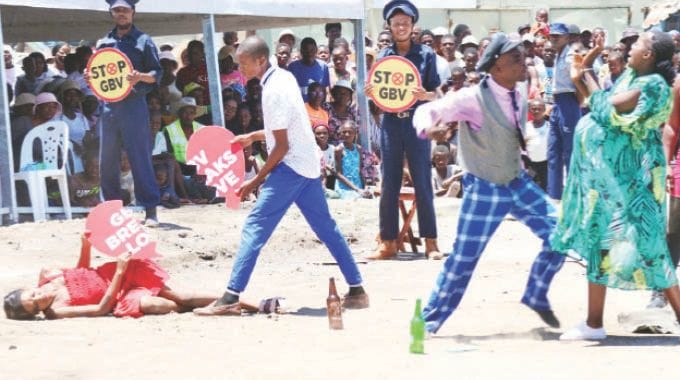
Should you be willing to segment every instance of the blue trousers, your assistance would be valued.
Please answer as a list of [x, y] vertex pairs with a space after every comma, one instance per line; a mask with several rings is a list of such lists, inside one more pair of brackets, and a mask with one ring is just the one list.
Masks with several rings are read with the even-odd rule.
[[325, 244], [336, 261], [348, 285], [360, 285], [362, 281], [361, 275], [347, 243], [334, 220], [330, 214], [320, 179], [311, 179], [298, 174], [285, 164], [279, 163], [270, 174], [263, 185], [255, 206], [246, 219], [242, 234], [240, 246], [232, 271], [231, 278], [228, 285], [229, 290], [240, 293], [245, 290], [250, 278], [261, 250], [290, 206], [295, 203], [318, 238]]
[[554, 106], [550, 118], [550, 128], [548, 140], [548, 193], [551, 198], [559, 200], [562, 196], [564, 180], [564, 171], [569, 172], [570, 160], [572, 151], [574, 131], [577, 124], [581, 117], [581, 112], [579, 103], [574, 93], [563, 93], [554, 95]]
[[152, 142], [150, 137], [149, 116], [146, 101], [142, 95], [131, 99], [127, 99], [117, 103], [106, 103], [101, 117], [100, 160], [101, 191], [105, 200], [122, 199], [120, 182], [121, 166], [121, 153], [123, 148], [127, 154], [134, 180], [135, 195], [137, 203], [146, 208], [156, 207], [160, 201], [160, 195], [152, 163]]
[[551, 251], [549, 237], [556, 223], [555, 210], [550, 203], [545, 192], [536, 185], [528, 174], [522, 172], [519, 177], [510, 182], [507, 186], [497, 185], [466, 173], [463, 178], [464, 192], [462, 206], [457, 228], [457, 235], [452, 255], [447, 258], [436, 282], [435, 288], [423, 313], [428, 331], [435, 333], [459, 305], [478, 261], [488, 242], [508, 212], [531, 229], [533, 233], [543, 240], [543, 247], [533, 263], [525, 291], [521, 302], [536, 310], [551, 310], [547, 295], [550, 284], [556, 272], [562, 267], [564, 256], [556, 252]]
[[406, 157], [413, 182], [415, 191], [420, 236], [424, 238], [437, 238], [436, 221], [433, 200], [433, 194], [431, 172], [431, 146], [429, 140], [418, 138], [412, 124], [412, 118], [405, 118], [401, 119], [391, 114], [385, 114], [381, 131], [381, 147], [382, 161], [381, 166], [383, 175], [379, 211], [380, 236], [382, 240], [397, 240], [399, 228], [398, 200], [402, 184], [404, 157]]

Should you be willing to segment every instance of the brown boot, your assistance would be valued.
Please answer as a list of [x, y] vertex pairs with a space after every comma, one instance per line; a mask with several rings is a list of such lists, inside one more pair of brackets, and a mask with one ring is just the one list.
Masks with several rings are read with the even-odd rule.
[[343, 308], [348, 309], [364, 309], [369, 307], [369, 298], [367, 293], [360, 293], [362, 294], [352, 295], [346, 294], [342, 300], [342, 304]]
[[371, 260], [382, 260], [391, 258], [396, 256], [397, 252], [397, 244], [395, 240], [381, 240], [378, 247], [375, 252], [371, 255], [366, 256], [365, 258]]
[[440, 251], [437, 244], [437, 239], [435, 238], [425, 238], [426, 251], [425, 254], [428, 259], [436, 260], [440, 260], [443, 258], [443, 254]]

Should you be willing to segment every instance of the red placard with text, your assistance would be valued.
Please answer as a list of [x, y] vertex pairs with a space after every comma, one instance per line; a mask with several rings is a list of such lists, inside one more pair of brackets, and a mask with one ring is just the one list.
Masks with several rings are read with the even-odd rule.
[[107, 255], [116, 257], [126, 252], [131, 252], [136, 259], [155, 258], [160, 256], [156, 251], [156, 243], [144, 229], [137, 218], [135, 218], [132, 210], [124, 208], [121, 200], [113, 200], [101, 203], [90, 212], [86, 221], [86, 230], [91, 231], [90, 241], [97, 250]]
[[245, 170], [245, 160], [242, 145], [230, 143], [235, 137], [229, 130], [218, 126], [207, 126], [201, 128], [192, 134], [188, 143], [186, 154], [187, 164], [196, 166], [198, 174], [207, 176], [206, 185], [216, 187], [217, 195], [225, 198], [227, 207], [233, 209], [238, 209], [240, 205], [240, 197], [235, 193], [244, 182]]

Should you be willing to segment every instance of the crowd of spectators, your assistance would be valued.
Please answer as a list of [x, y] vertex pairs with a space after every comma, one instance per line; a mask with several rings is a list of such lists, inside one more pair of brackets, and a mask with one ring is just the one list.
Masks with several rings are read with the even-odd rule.
[[[263, 129], [262, 88], [257, 78], [246, 81], [238, 69], [237, 49], [239, 36], [234, 32], [225, 32], [218, 58], [223, 104], [211, 104], [208, 73], [203, 42], [194, 39], [176, 56], [172, 44], [160, 45], [158, 53], [163, 72], [160, 82], [147, 96], [150, 119], [149, 142], [153, 147], [153, 163], [163, 207], [174, 208], [184, 204], [198, 204], [222, 201], [185, 160], [187, 141], [196, 130], [213, 123], [212, 112], [217, 106], [222, 108], [226, 128], [236, 135]], [[290, 30], [283, 30], [272, 48], [271, 64], [290, 71], [295, 76], [316, 137], [322, 168], [321, 176], [329, 197], [347, 199], [371, 197], [380, 181], [380, 132], [383, 111], [370, 101], [367, 130], [370, 136], [371, 146], [360, 146], [357, 138], [362, 125], [357, 105], [357, 60], [348, 40], [343, 37], [341, 23], [325, 24], [326, 40], [317, 41], [309, 37], [300, 39]], [[99, 166], [101, 104], [89, 88], [83, 74], [93, 50], [87, 46], [72, 46], [62, 43], [55, 46], [49, 59], [39, 52], [30, 53], [21, 60], [21, 70], [13, 66], [13, 50], [9, 45], [4, 48], [9, 90], [13, 98], [11, 125], [15, 170], [30, 170], [20, 166], [19, 158], [26, 134], [34, 127], [51, 120], [60, 120], [68, 125], [72, 148], [68, 163], [70, 194], [74, 206], [93, 207], [100, 201], [99, 173], [108, 168]], [[528, 122], [523, 132], [527, 144], [525, 166], [541, 187], [548, 189], [550, 180], [549, 167], [562, 173], [568, 162], [553, 165], [553, 154], [568, 158], [568, 153], [555, 147], [553, 124], [564, 122], [556, 117], [554, 110], [575, 57], [592, 60], [593, 73], [604, 88], [610, 88], [625, 69], [628, 52], [639, 35], [635, 29], [627, 28], [621, 37], [607, 35], [604, 29], [581, 30], [577, 25], [550, 24], [548, 10], [540, 9], [533, 22], [506, 33], [522, 41], [528, 72], [525, 88], [528, 98]], [[429, 46], [437, 55], [437, 73], [442, 84], [437, 91], [439, 97], [479, 83], [486, 74], [477, 70], [477, 62], [490, 41], [490, 36], [474, 36], [469, 25], [457, 24], [452, 30], [442, 27], [429, 29], [415, 28], [412, 36], [413, 42]], [[448, 132], [436, 138], [432, 147], [432, 177], [435, 196], [462, 197], [461, 170], [457, 163], [457, 126], [452, 125]], [[366, 36], [366, 68], [369, 72], [380, 51], [392, 45], [392, 36], [387, 26], [376, 37]], [[253, 177], [267, 158], [267, 148], [262, 142], [246, 150], [246, 176]], [[127, 203], [135, 203], [132, 175], [122, 156], [121, 186]], [[600, 35], [611, 43], [596, 57], [587, 55]], [[582, 115], [587, 106], [577, 87], [573, 91]], [[51, 189], [51, 202], [59, 203], [58, 189]], [[18, 189], [20, 202], [26, 202], [25, 190]], [[676, 43], [680, 47], [680, 33], [673, 32]]]

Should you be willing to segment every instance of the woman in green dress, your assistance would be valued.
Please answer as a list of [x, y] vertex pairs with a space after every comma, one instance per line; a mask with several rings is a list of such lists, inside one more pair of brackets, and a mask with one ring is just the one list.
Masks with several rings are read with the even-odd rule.
[[[631, 49], [628, 67], [609, 92], [601, 91], [592, 75], [579, 63], [575, 63], [572, 76], [580, 91], [590, 95], [591, 113], [581, 119], [576, 129], [570, 170], [563, 195], [562, 214], [552, 238], [553, 249], [561, 252], [574, 251], [587, 261], [588, 293], [588, 320], [561, 335], [561, 340], [591, 340], [607, 338], [603, 325], [603, 316], [606, 288], [663, 290], [680, 321], [680, 291], [665, 239], [666, 226], [665, 183], [666, 162], [662, 147], [660, 126], [668, 119], [671, 103], [670, 85], [675, 77], [672, 62], [675, 47], [672, 38], [666, 33], [654, 32], [642, 34]], [[599, 38], [593, 53], [598, 55], [604, 43]]]

